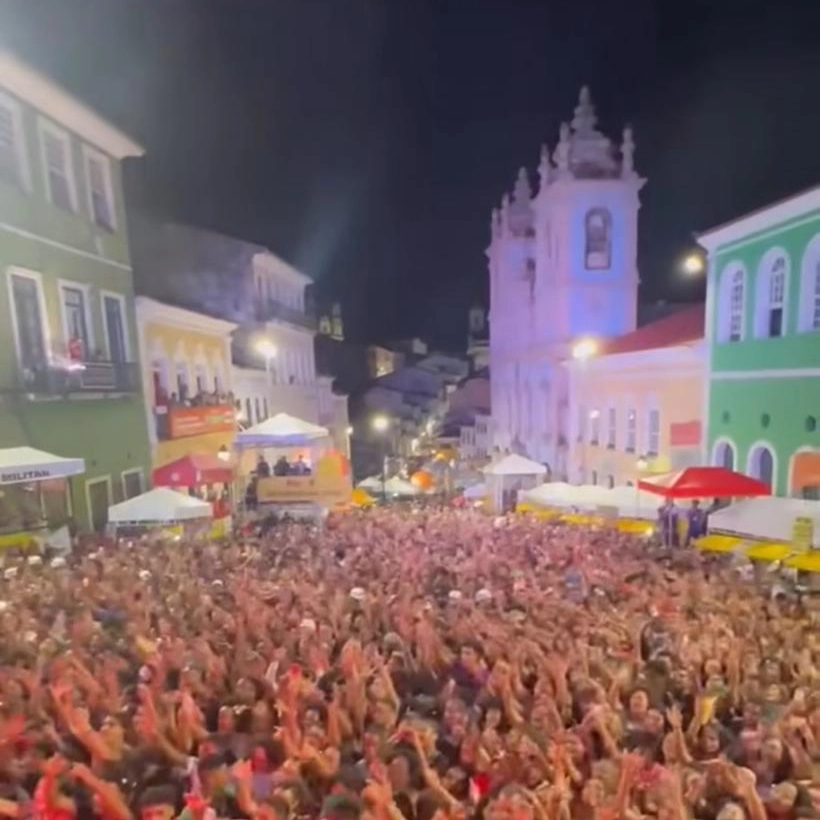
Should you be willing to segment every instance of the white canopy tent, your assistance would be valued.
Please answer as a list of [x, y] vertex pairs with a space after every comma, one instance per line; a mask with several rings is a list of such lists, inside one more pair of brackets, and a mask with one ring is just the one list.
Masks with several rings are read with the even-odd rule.
[[211, 504], [201, 500], [165, 487], [159, 487], [108, 508], [108, 523], [119, 526], [128, 525], [155, 525], [172, 524], [212, 518], [213, 513]]
[[574, 509], [586, 512], [595, 510], [600, 507], [616, 508], [620, 518], [635, 518], [645, 520], [655, 520], [659, 503], [658, 497], [640, 491], [634, 487], [620, 486], [612, 489], [596, 485], [571, 485], [560, 481], [541, 485], [523, 494], [521, 500], [530, 504], [563, 509]]
[[380, 476], [371, 476], [366, 478], [357, 484], [357, 487], [367, 491], [381, 493], [382, 491], [382, 481]]
[[86, 472], [84, 459], [62, 457], [27, 446], [0, 449], [0, 485], [7, 485], [66, 478]]
[[797, 518], [806, 518], [813, 521], [813, 546], [820, 549], [820, 501], [790, 498], [772, 497], [762, 497], [740, 501], [709, 515], [709, 531], [726, 533], [761, 540], [788, 543], [792, 541], [794, 523]]
[[511, 454], [506, 456], [499, 461], [484, 468], [488, 493], [487, 494], [496, 512], [505, 512], [514, 510], [517, 502], [518, 494], [523, 491], [530, 490], [543, 481], [547, 471], [545, 465], [526, 458], [518, 454]]
[[236, 446], [240, 448], [255, 447], [275, 447], [284, 448], [308, 446], [313, 442], [329, 436], [328, 429], [300, 419], [285, 413], [279, 413], [237, 434], [236, 439]]

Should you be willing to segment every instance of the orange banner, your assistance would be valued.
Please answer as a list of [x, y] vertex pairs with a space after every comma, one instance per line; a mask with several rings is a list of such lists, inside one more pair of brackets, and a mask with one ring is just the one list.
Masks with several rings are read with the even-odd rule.
[[169, 438], [173, 439], [187, 437], [216, 432], [230, 432], [234, 430], [236, 425], [236, 416], [235, 411], [232, 407], [220, 406], [202, 406], [204, 407], [174, 408], [169, 411]]

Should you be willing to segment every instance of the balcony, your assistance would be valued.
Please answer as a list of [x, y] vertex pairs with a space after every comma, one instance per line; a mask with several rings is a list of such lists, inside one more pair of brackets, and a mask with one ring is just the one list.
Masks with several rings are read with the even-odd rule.
[[171, 406], [155, 407], [154, 412], [156, 425], [157, 439], [164, 441], [173, 440], [217, 432], [235, 432], [237, 425], [237, 411], [231, 404], [202, 406]]
[[310, 312], [297, 309], [275, 300], [264, 300], [256, 303], [255, 308], [255, 314], [257, 321], [263, 322], [272, 321], [279, 321], [284, 322], [313, 331], [317, 331], [318, 325], [317, 317]]
[[23, 369], [20, 373], [20, 388], [28, 395], [54, 397], [78, 395], [138, 393], [140, 389], [140, 372], [138, 363], [96, 360], [87, 362], [76, 361], [52, 362], [30, 368]]

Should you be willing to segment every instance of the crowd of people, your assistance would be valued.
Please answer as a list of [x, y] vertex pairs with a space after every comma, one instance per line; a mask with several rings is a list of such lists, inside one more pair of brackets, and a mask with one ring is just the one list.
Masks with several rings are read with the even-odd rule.
[[769, 592], [731, 563], [706, 559], [689, 550], [653, 550], [650, 543], [611, 531], [571, 528], [518, 516], [495, 519], [470, 510], [384, 510], [331, 516], [322, 527], [288, 523], [255, 537], [222, 544], [124, 543], [65, 560], [7, 562], [0, 598], [3, 665], [0, 671], [0, 816], [49, 820], [169, 820], [322, 818], [326, 820], [744, 820], [800, 820], [820, 816], [820, 630], [813, 598], [803, 599], [782, 585]]

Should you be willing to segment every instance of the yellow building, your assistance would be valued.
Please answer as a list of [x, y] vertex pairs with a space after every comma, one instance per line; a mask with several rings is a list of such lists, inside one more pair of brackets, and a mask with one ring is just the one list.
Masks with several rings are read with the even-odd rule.
[[231, 382], [231, 334], [236, 328], [235, 324], [140, 296], [135, 299], [142, 367], [143, 388], [154, 469], [188, 455], [218, 455], [221, 449], [231, 449], [236, 431], [236, 407]]
[[702, 443], [706, 356], [703, 338], [704, 309], [698, 305], [642, 327], [632, 333], [604, 343], [579, 346], [581, 355], [567, 363], [570, 376], [570, 414], [574, 421], [569, 443], [569, 478], [571, 482], [617, 486], [633, 484], [643, 475], [681, 469], [703, 463]]

